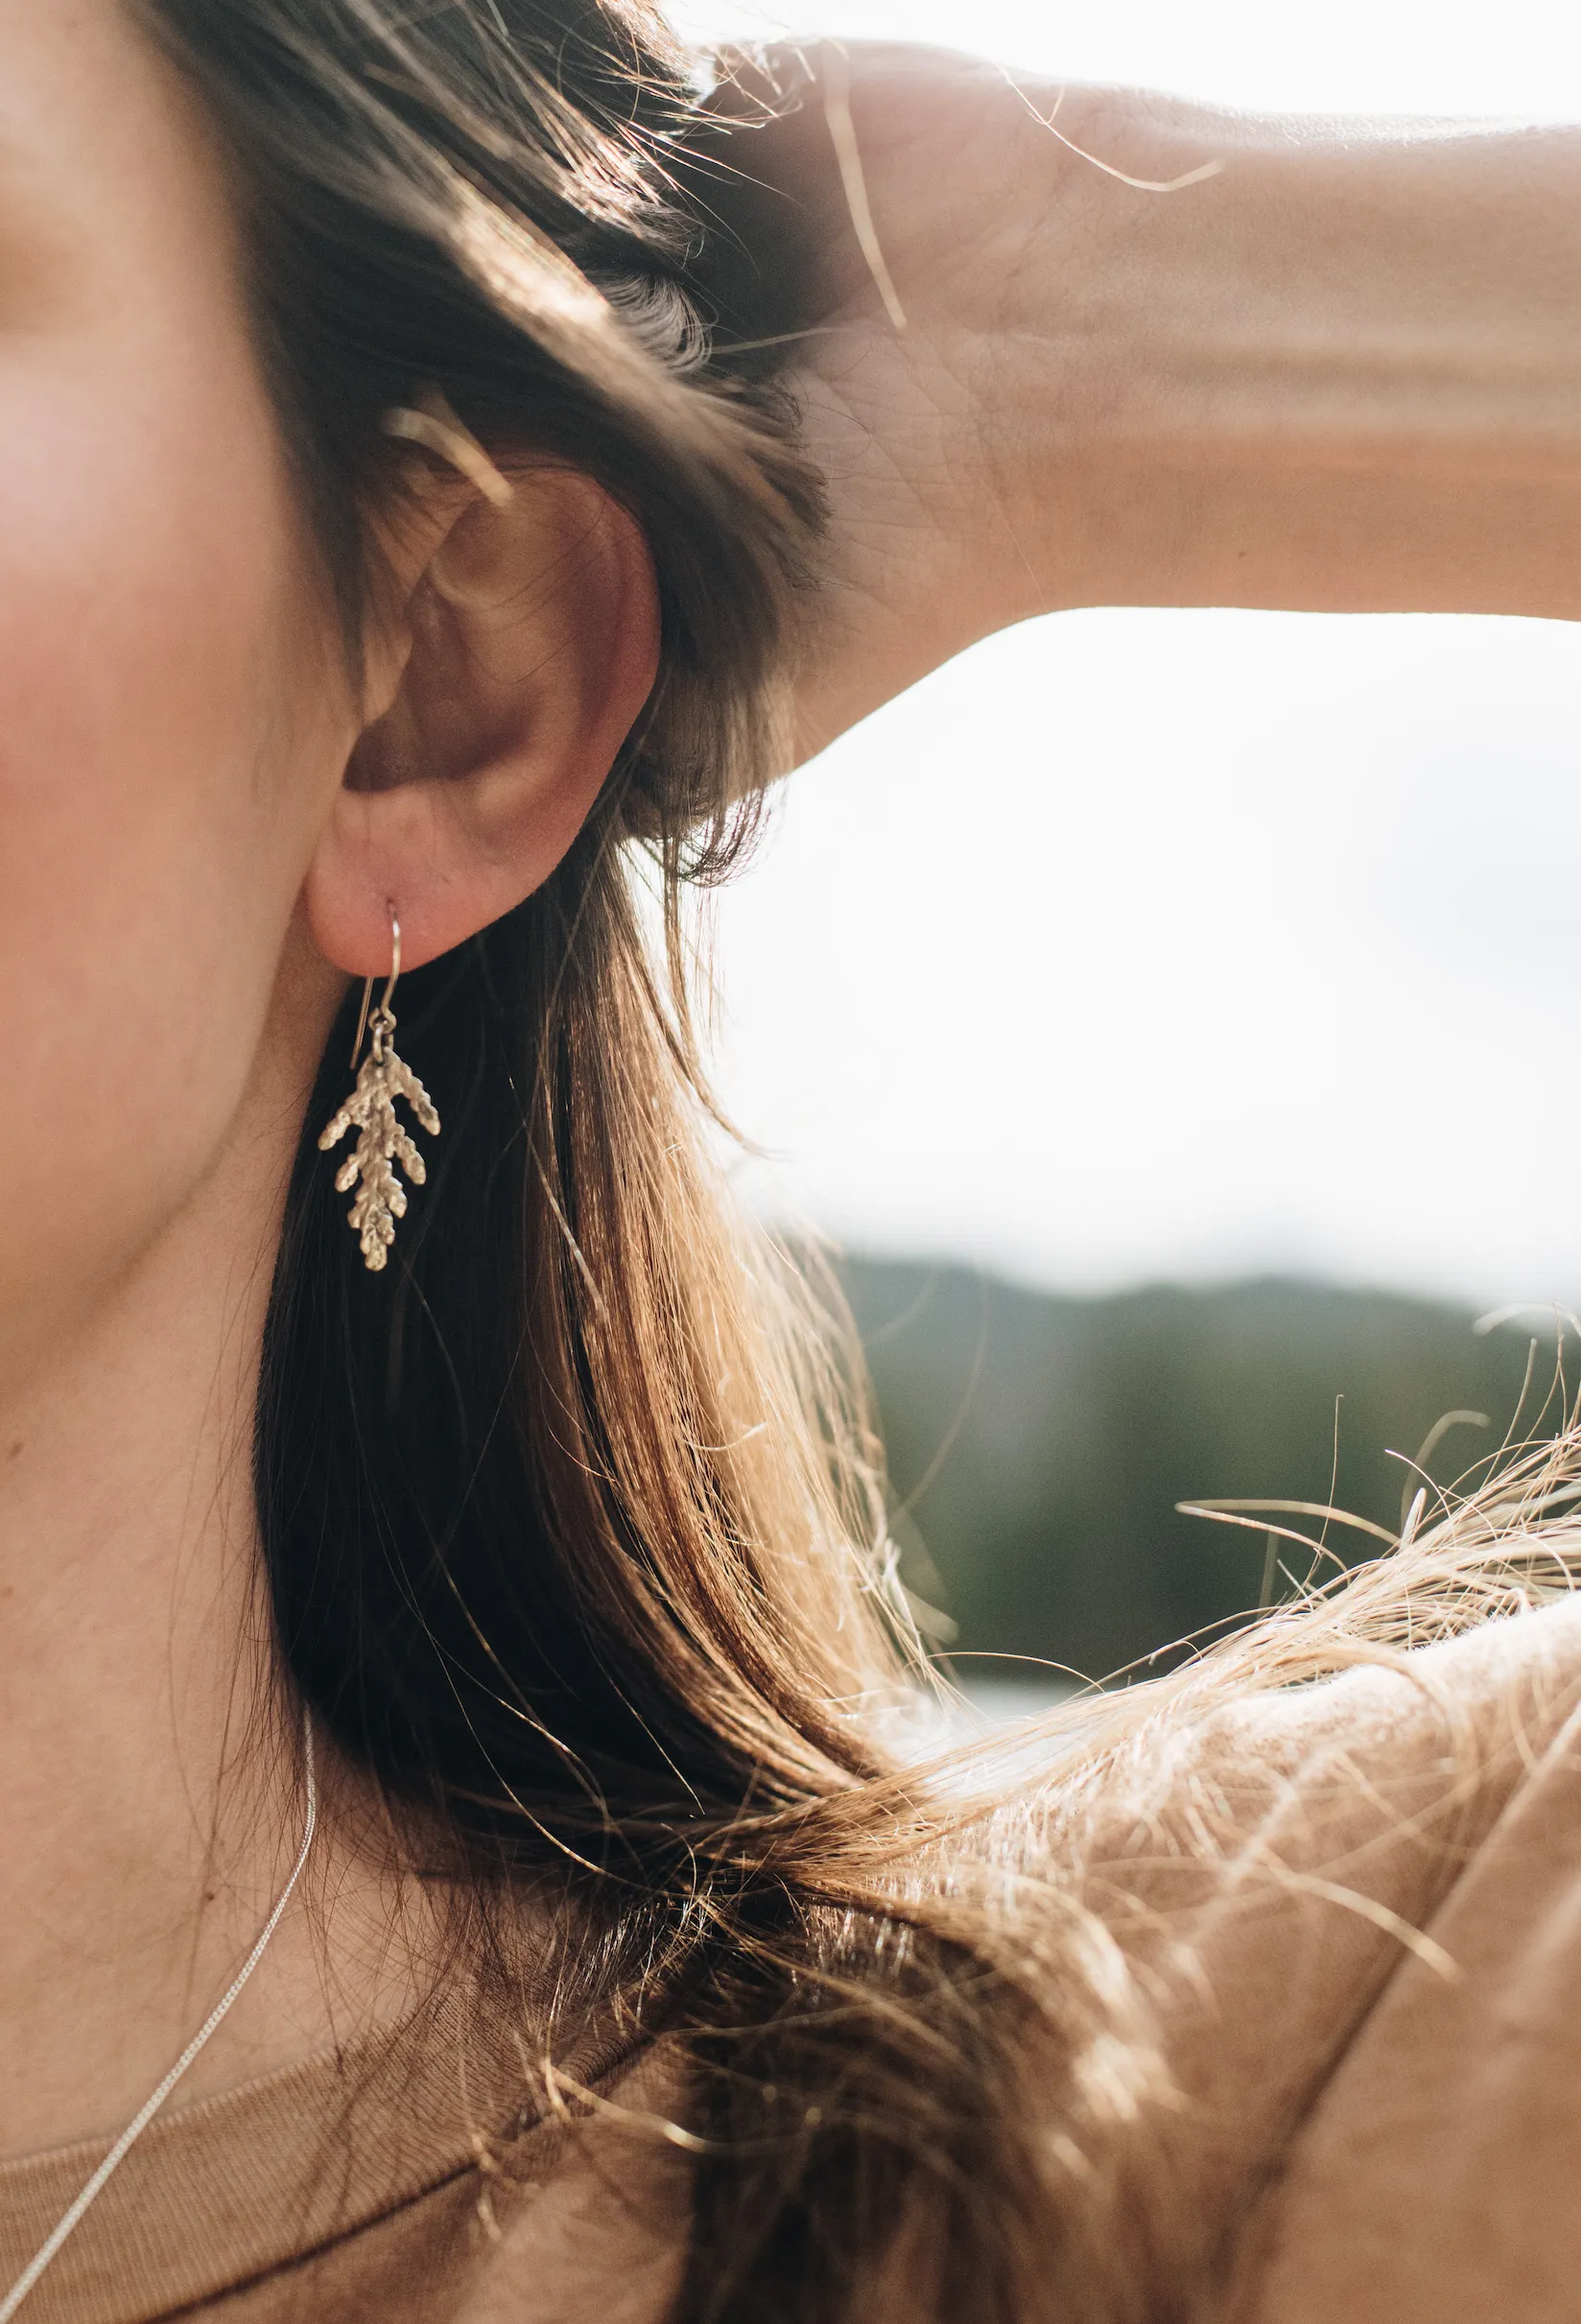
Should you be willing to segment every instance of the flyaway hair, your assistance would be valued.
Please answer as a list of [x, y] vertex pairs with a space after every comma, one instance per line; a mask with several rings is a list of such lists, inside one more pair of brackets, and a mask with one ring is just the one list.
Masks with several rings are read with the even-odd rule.
[[[737, 1217], [720, 1179], [688, 1004], [681, 889], [724, 876], [784, 756], [785, 676], [818, 540], [820, 491], [762, 351], [796, 287], [757, 274], [725, 224], [734, 181], [684, 56], [648, 7], [608, 0], [134, 0], [217, 127], [246, 233], [258, 343], [355, 671], [383, 604], [379, 523], [435, 450], [382, 424], [437, 394], [507, 481], [551, 462], [592, 475], [643, 527], [659, 578], [662, 674], [585, 830], [546, 886], [484, 935], [403, 982], [401, 1048], [445, 1122], [386, 1271], [367, 1272], [316, 1148], [343, 1093], [350, 1016], [335, 1030], [306, 1120], [268, 1326], [256, 1440], [257, 1496], [278, 1636], [295, 1688], [471, 1895], [480, 1955], [525, 1889], [557, 1907], [556, 2021], [525, 2073], [552, 2082], [558, 2027], [604, 2005], [669, 2049], [681, 2071], [696, 2207], [677, 2324], [1014, 2324], [1185, 2315], [1204, 2257], [1189, 2206], [1135, 2198], [1144, 2160], [1168, 2154], [1179, 2115], [1103, 1834], [1100, 1797], [1232, 1696], [1306, 1683], [1423, 1633], [1569, 1587], [1576, 1542], [1569, 1520], [1532, 1543], [1525, 1512], [1571, 1486], [1569, 1468], [1500, 1485], [1338, 1593], [1286, 1608], [1162, 1685], [1078, 1707], [1050, 1728], [1041, 1792], [981, 1761], [920, 1769], [887, 1742], [894, 1710], [931, 1683], [887, 1543], [881, 1465], [861, 1383], [799, 1269]], [[1176, 1848], [1228, 1846], [1206, 1796], [1170, 1827]]]

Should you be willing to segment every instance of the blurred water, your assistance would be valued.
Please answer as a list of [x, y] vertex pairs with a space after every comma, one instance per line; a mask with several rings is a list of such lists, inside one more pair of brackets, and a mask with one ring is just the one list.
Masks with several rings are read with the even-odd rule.
[[1071, 1683], [1054, 1680], [1019, 1680], [996, 1678], [967, 1678], [959, 1689], [974, 1712], [992, 1725], [1006, 1725], [1049, 1712], [1070, 1697], [1074, 1691]]

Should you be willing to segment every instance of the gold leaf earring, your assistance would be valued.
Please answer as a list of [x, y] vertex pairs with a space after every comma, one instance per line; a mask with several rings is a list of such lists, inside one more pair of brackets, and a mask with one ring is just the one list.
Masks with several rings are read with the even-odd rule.
[[397, 1023], [389, 1006], [401, 970], [401, 929], [391, 910], [392, 965], [379, 1007], [369, 1014], [374, 979], [368, 978], [351, 1063], [357, 1067], [366, 1030], [371, 1033], [370, 1049], [359, 1071], [354, 1092], [325, 1127], [319, 1141], [319, 1150], [329, 1152], [354, 1126], [360, 1133], [355, 1150], [339, 1169], [334, 1184], [343, 1194], [362, 1181], [347, 1221], [359, 1237], [363, 1258], [369, 1271], [384, 1270], [394, 1233], [394, 1221], [407, 1214], [408, 1197], [394, 1167], [398, 1161], [415, 1186], [426, 1183], [425, 1160], [394, 1112], [396, 1099], [405, 1098], [425, 1131], [438, 1133], [440, 1119], [422, 1082], [396, 1054], [392, 1038]]

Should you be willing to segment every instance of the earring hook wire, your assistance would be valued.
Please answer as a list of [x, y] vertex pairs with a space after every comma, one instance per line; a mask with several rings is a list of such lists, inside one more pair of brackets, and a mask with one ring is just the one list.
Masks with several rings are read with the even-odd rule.
[[[402, 941], [400, 922], [393, 908], [389, 906], [392, 941], [392, 963], [380, 1005], [381, 1014], [389, 1012], [393, 992], [400, 977], [402, 965]], [[367, 1027], [375, 979], [370, 977], [366, 980], [360, 1017], [351, 1058], [353, 1071], [358, 1066]]]

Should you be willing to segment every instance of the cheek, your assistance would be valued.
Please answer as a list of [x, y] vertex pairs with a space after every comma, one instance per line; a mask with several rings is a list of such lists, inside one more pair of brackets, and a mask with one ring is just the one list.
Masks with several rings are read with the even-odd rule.
[[298, 886], [348, 738], [334, 711], [331, 651], [314, 606], [276, 442], [250, 363], [238, 351], [196, 366], [165, 351], [159, 366], [128, 363], [119, 391], [97, 366], [10, 360], [0, 368], [0, 1067], [13, 1133], [0, 1211], [0, 1299], [119, 1270], [212, 1165], [248, 1082]]

